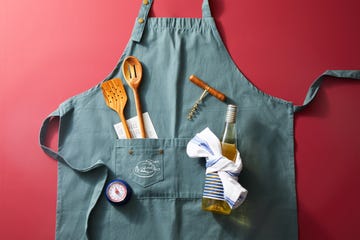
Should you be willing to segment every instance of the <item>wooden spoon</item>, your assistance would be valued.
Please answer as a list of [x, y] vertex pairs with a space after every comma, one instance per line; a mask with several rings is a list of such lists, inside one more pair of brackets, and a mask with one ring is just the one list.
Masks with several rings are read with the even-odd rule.
[[124, 114], [124, 110], [127, 100], [127, 95], [121, 80], [122, 79], [116, 78], [109, 80], [102, 83], [101, 86], [106, 104], [110, 108], [117, 112], [120, 118], [127, 138], [131, 138], [131, 135], [128, 127], [126, 121]]
[[138, 117], [140, 130], [142, 138], [146, 138], [146, 133], [145, 131], [143, 119], [141, 105], [139, 96], [138, 92], [138, 88], [141, 82], [142, 78], [142, 66], [138, 59], [137, 58], [133, 56], [128, 56], [123, 62], [122, 66], [122, 70], [124, 77], [126, 81], [133, 91], [134, 95], [137, 114]]

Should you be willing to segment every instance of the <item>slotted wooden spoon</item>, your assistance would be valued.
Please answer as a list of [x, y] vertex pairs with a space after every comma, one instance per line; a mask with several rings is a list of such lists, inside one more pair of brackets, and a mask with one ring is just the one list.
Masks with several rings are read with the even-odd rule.
[[126, 121], [124, 114], [124, 110], [127, 100], [127, 95], [123, 85], [121, 79], [117, 78], [116, 78], [109, 80], [102, 83], [101, 86], [105, 101], [108, 107], [117, 112], [120, 118], [127, 138], [130, 139], [131, 135], [128, 127]]
[[131, 88], [133, 91], [134, 95], [137, 114], [139, 122], [139, 126], [141, 135], [142, 138], [146, 138], [146, 134], [143, 119], [141, 105], [139, 96], [138, 92], [138, 88], [141, 82], [142, 78], [142, 66], [140, 62], [136, 57], [132, 56], [128, 56], [128, 57], [124, 59], [122, 66], [122, 71], [125, 79], [127, 83]]

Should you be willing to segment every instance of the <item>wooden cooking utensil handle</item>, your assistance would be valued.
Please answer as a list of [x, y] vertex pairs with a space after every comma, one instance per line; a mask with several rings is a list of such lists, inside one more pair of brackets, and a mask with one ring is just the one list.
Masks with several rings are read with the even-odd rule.
[[142, 138], [146, 138], [146, 133], [145, 131], [143, 118], [141, 104], [140, 105], [140, 100], [137, 89], [133, 88], [134, 95], [136, 108], [139, 124], [141, 136]]
[[226, 97], [223, 93], [219, 91], [214, 88], [213, 88], [203, 81], [196, 76], [195, 75], [191, 75], [189, 78], [189, 80], [198, 86], [206, 90], [212, 95], [217, 98], [221, 101], [225, 101]]
[[124, 130], [124, 131], [126, 135], [127, 139], [131, 139], [132, 138], [128, 126], [126, 122], [125, 116], [124, 115], [122, 111], [121, 113], [119, 112], [118, 114], [121, 120]]

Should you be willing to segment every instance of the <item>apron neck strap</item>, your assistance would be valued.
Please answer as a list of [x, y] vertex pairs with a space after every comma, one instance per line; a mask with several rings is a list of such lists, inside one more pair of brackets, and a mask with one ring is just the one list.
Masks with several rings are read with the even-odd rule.
[[146, 23], [151, 6], [152, 6], [153, 0], [142, 0], [142, 3], [137, 17], [135, 23], [131, 36], [131, 40], [135, 42], [140, 42]]
[[[131, 40], [136, 42], [140, 42], [143, 34], [144, 28], [145, 28], [148, 17], [149, 12], [151, 7], [154, 0], [142, 0], [142, 3], [137, 17], [135, 23], [131, 36]], [[202, 9], [202, 16], [203, 18], [212, 17], [208, 0], [203, 0]]]
[[203, 18], [212, 17], [210, 8], [209, 1], [207, 0], [203, 0], [202, 9], [202, 16]]

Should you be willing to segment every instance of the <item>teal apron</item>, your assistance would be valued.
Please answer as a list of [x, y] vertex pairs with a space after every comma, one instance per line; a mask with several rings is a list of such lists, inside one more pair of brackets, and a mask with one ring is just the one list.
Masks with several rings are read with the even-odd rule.
[[[208, 0], [204, 0], [202, 7], [203, 18], [149, 18], [148, 13], [153, 0], [143, 2], [129, 42], [116, 67], [104, 81], [117, 77], [124, 78], [121, 72], [121, 65], [125, 57], [132, 55], [137, 57], [143, 64], [143, 80], [139, 89], [143, 112], [148, 112], [153, 123], [159, 139], [117, 139], [113, 126], [120, 121], [118, 115], [106, 106], [101, 89], [101, 83], [86, 91], [65, 101], [44, 121], [40, 134], [40, 145], [47, 154], [58, 161], [58, 181], [56, 239], [205, 239], [274, 239], [281, 240], [298, 239], [297, 212], [294, 169], [294, 113], [307, 105], [314, 97], [323, 78], [329, 76], [340, 78], [360, 78], [360, 71], [327, 71], [313, 83], [303, 106], [295, 106], [291, 103], [265, 94], [252, 85], [238, 69], [225, 48], [210, 12]], [[196, 133], [208, 127], [220, 137], [227, 103], [236, 104], [238, 108], [237, 122], [238, 136], [238, 147], [245, 167], [238, 180], [249, 192], [246, 201], [229, 216], [217, 215], [201, 210], [201, 200], [205, 174], [204, 159], [191, 159], [186, 154], [186, 144]], [[187, 79], [193, 73], [228, 96], [226, 104], [208, 95], [194, 121], [187, 120], [187, 115], [193, 104], [201, 94], [202, 90]], [[128, 204], [120, 206], [111, 205], [104, 196], [104, 190], [107, 183], [117, 178], [127, 181], [134, 192]], [[52, 150], [44, 144], [48, 125], [53, 117], [60, 117], [58, 152]], [[152, 161], [157, 170], [145, 177], [134, 173], [135, 166], [146, 160]], [[129, 118], [137, 115], [132, 90], [124, 83], [128, 96], [125, 115]]]

